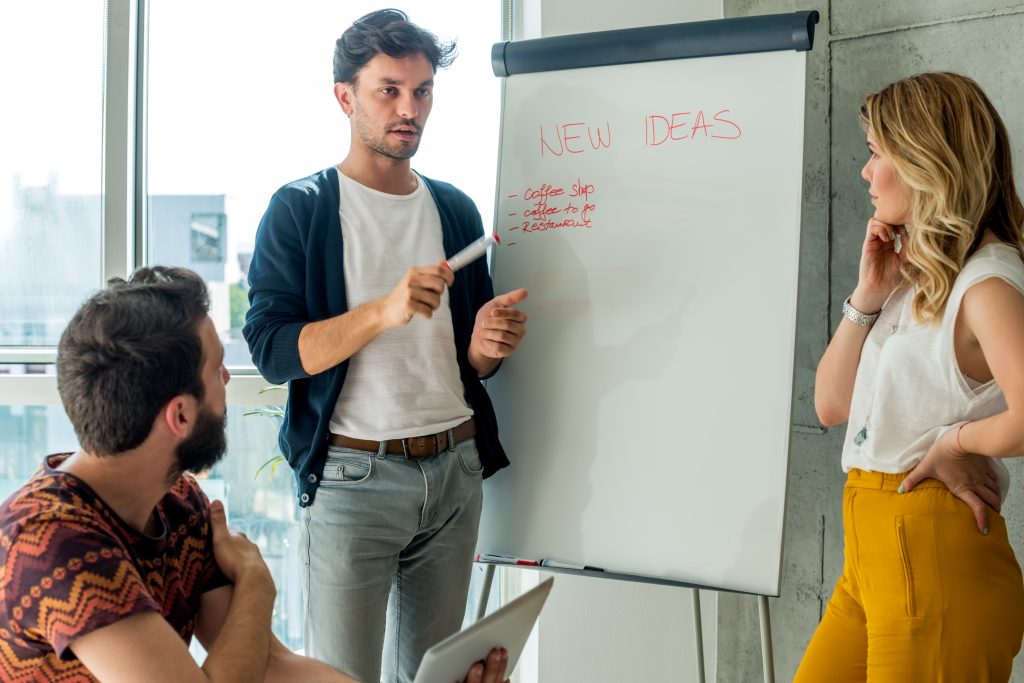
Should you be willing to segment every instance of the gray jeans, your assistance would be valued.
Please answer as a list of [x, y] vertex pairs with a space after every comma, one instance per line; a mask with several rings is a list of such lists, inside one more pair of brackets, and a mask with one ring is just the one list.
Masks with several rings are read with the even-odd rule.
[[305, 652], [364, 682], [410, 683], [426, 649], [460, 628], [464, 613], [482, 503], [482, 466], [473, 437], [431, 457], [419, 460], [330, 446], [323, 476], [313, 504], [304, 509], [300, 547], [305, 600]]

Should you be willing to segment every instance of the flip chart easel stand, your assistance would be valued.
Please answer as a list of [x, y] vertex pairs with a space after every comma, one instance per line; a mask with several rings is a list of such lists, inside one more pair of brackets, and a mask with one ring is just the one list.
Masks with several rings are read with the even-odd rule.
[[698, 683], [705, 683], [705, 667], [702, 628], [702, 621], [699, 589], [693, 587], [692, 594], [694, 633], [696, 660]]
[[762, 653], [763, 673], [765, 683], [774, 683], [774, 668], [768, 596], [758, 596]]
[[[775, 683], [768, 596], [757, 596], [758, 598], [762, 652], [764, 683]], [[706, 682], [702, 629], [702, 621], [700, 601], [700, 589], [693, 587], [692, 592], [693, 616], [697, 679], [699, 683]], [[485, 568], [484, 583], [481, 590], [476, 612], [476, 621], [485, 616], [488, 600], [493, 582], [496, 564], [486, 563]]]
[[495, 569], [495, 564], [486, 564], [485, 571], [484, 583], [478, 603], [476, 615], [476, 620], [478, 621], [485, 616], [488, 599], [491, 591]]
[[[764, 683], [775, 683], [769, 605], [767, 596], [758, 595], [758, 600], [763, 670]], [[700, 600], [700, 590], [693, 587], [693, 615], [696, 651], [697, 657], [697, 671], [699, 683], [705, 683], [705, 673]]]
[[[779, 592], [792, 405], [775, 399], [793, 391], [807, 59], [819, 15], [815, 10], [507, 41], [492, 46], [492, 71], [502, 79], [502, 111], [494, 226], [513, 235], [491, 262], [496, 291], [532, 286], [531, 307], [548, 321], [516, 354], [511, 367], [487, 382], [487, 390], [502, 421], [504, 448], [517, 460], [514, 473], [486, 481], [477, 548], [481, 555], [529, 559], [560, 557], [574, 563], [553, 571], [694, 589], [693, 611], [698, 681], [705, 679], [698, 589], [742, 593], [758, 598], [764, 681], [775, 681], [767, 597]], [[745, 355], [757, 380], [744, 395], [754, 409], [770, 403], [778, 412], [756, 410], [759, 422], [726, 441], [717, 432], [733, 428], [731, 418], [702, 392], [679, 389], [720, 383], [712, 359], [733, 362], [721, 343], [725, 328], [707, 331], [699, 323], [703, 312], [737, 310], [727, 334], [744, 335], [750, 326], [749, 290], [770, 283], [779, 306], [764, 314], [764, 326], [777, 334], [759, 339], [760, 356]], [[718, 249], [718, 238], [698, 226], [723, 222], [757, 228], [744, 233], [749, 260], [728, 259], [733, 277], [722, 278], [723, 263], [700, 256]], [[658, 456], [659, 478], [631, 470], [630, 486], [623, 486], [623, 473], [609, 466], [624, 448]], [[726, 455], [756, 453], [744, 463], [751, 492], [730, 490], [731, 504], [723, 509], [718, 488], [704, 483], [730, 480], [735, 458], [706, 456], [721, 449]], [[666, 449], [662, 444], [693, 424], [685, 449]], [[634, 130], [642, 120], [644, 137], [616, 133], [616, 150], [610, 153], [612, 128]], [[690, 126], [685, 149], [661, 143], [683, 140], [671, 131]], [[712, 534], [706, 524], [707, 509], [719, 510]], [[618, 251], [627, 239], [638, 239], [628, 258]], [[774, 218], [770, 231], [762, 224], [766, 206]], [[660, 428], [632, 431], [622, 426], [652, 424]], [[572, 348], [572, 363], [552, 349]], [[667, 82], [688, 84], [684, 89], [658, 87]], [[663, 576], [690, 576], [693, 583], [668, 579]], [[616, 573], [586, 568], [615, 566]]]

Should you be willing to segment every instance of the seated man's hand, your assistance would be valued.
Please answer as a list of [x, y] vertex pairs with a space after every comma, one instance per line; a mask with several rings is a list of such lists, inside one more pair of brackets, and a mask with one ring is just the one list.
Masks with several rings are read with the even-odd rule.
[[508, 660], [508, 652], [503, 648], [493, 648], [485, 661], [474, 664], [470, 669], [465, 680], [466, 683], [508, 683], [505, 674], [506, 667]]

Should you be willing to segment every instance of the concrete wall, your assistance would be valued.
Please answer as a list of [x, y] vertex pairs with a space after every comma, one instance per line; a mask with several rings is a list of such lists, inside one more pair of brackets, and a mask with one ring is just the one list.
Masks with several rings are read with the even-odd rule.
[[[856, 116], [864, 95], [896, 79], [927, 70], [953, 70], [972, 76], [982, 85], [1006, 121], [1017, 152], [1019, 186], [1024, 141], [1024, 93], [1020, 90], [1019, 64], [1024, 52], [1019, 39], [1024, 32], [1024, 4], [995, 0], [835, 0], [817, 5], [789, 0], [723, 0], [725, 17], [816, 9], [822, 14], [808, 63], [805, 169], [796, 383], [782, 593], [770, 602], [777, 681], [790, 681], [842, 567], [841, 486], [840, 453], [844, 427], [821, 431], [813, 411], [813, 370], [839, 317], [840, 304], [856, 284], [860, 244], [871, 209], [859, 171], [866, 159], [863, 135]], [[725, 682], [761, 680], [761, 658], [756, 605], [748, 598], [719, 595], [717, 680]], [[1005, 511], [1017, 557], [1024, 557], [1024, 458], [1009, 462], [1014, 483]], [[1018, 657], [1012, 681], [1024, 683], [1024, 657]]]

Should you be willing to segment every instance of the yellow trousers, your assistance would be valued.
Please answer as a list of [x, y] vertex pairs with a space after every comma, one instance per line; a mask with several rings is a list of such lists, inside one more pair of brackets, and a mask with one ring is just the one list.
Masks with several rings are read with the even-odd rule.
[[905, 475], [854, 470], [850, 471], [844, 491], [845, 565], [822, 619], [806, 651], [794, 681], [798, 683], [844, 683], [852, 680], [875, 683], [982, 683], [1008, 680], [1024, 634], [1024, 580], [1008, 539], [1004, 518], [990, 509], [988, 513], [989, 535], [981, 534], [967, 505], [953, 496], [941, 482], [927, 479], [905, 495], [896, 492]]

